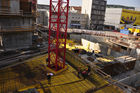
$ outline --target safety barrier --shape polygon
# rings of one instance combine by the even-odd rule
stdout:
[[[79,29],[68,29],[68,33],[73,33],[86,34],[94,35],[98,36],[111,37],[119,37],[123,36],[124,37],[128,37],[126,36],[125,36],[118,32],[102,31],[89,30]]]
[[[23,11],[21,10],[16,12],[12,12],[9,10],[5,9],[1,9],[0,11],[0,15],[23,15]]]
[[[15,31],[13,32],[22,31],[31,31],[35,30],[35,27],[33,26],[9,26],[3,27],[4,26],[0,27],[0,32],[11,32]]]

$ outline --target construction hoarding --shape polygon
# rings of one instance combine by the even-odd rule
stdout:
[[[136,11],[124,9],[123,8],[122,13],[121,19],[120,23],[123,24],[136,25],[140,25],[140,11]]]

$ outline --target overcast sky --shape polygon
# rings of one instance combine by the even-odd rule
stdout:
[[[140,7],[140,0],[107,0],[107,3],[110,4],[116,4],[128,6],[139,7]],[[71,5],[76,6],[81,6],[82,4],[82,0],[70,0],[70,5],[73,6]],[[49,4],[49,1],[51,0],[38,0],[38,3],[41,4]]]

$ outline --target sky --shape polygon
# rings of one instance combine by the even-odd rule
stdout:
[[[107,4],[112,4],[123,5],[127,6],[140,7],[140,0],[107,0]],[[70,6],[81,6],[82,4],[82,0],[70,0]],[[41,4],[49,4],[49,1],[51,0],[38,0],[38,3]]]

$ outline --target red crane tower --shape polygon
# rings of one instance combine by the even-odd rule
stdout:
[[[48,67],[53,68],[57,71],[60,69],[65,68],[65,60],[66,46],[67,30],[68,18],[69,4],[69,0],[50,0],[50,8],[49,29],[49,37],[48,41],[49,45],[48,50]],[[60,47],[60,45],[63,45],[63,47]]]

